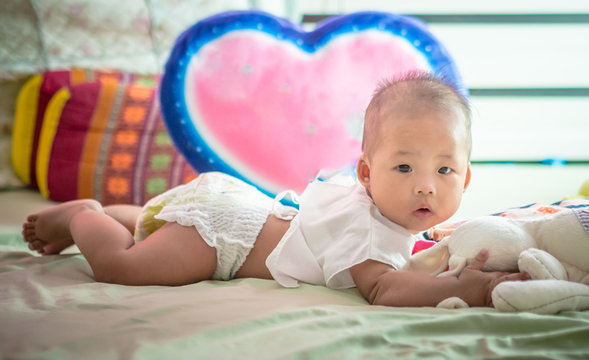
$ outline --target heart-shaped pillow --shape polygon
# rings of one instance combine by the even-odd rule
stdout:
[[[331,18],[319,24],[314,31],[307,32],[286,20],[256,11],[223,13],[200,21],[184,32],[178,39],[167,62],[160,95],[164,118],[175,144],[198,172],[217,170],[241,178],[271,195],[288,188],[301,192],[321,169],[337,169],[352,164],[360,155],[364,111],[379,81],[414,71],[424,71],[443,76],[466,96],[457,69],[448,52],[418,19],[405,16],[374,12],[364,12]]]

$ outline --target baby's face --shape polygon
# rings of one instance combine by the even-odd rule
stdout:
[[[378,144],[370,156],[362,155],[358,165],[358,174],[360,182],[364,185],[382,214],[390,220],[402,226],[413,233],[425,230],[446,220],[456,212],[461,201],[462,195],[470,179],[467,139],[464,116],[461,111],[442,111],[430,109],[407,112],[402,116],[396,115],[394,119],[384,121],[380,127]]]

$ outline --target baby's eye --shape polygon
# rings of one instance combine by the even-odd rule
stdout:
[[[400,172],[403,173],[408,173],[412,171],[411,166],[410,166],[406,164],[401,164],[403,165],[397,165],[395,169]]]
[[[438,171],[438,173],[443,174],[448,174],[452,172],[452,169],[448,167],[441,167]]]

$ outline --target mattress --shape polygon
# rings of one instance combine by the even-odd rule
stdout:
[[[67,254],[41,257],[29,251],[15,228],[2,227],[0,237],[0,353],[2,358],[18,359],[119,358],[156,359],[166,358],[223,359],[249,358],[262,359],[289,358],[325,359],[390,358],[400,359],[429,358],[589,358],[589,312],[566,311],[556,315],[540,315],[529,313],[502,313],[490,308],[473,308],[454,310],[428,307],[396,308],[368,305],[356,289],[334,290],[319,286],[304,285],[295,289],[282,288],[273,280],[241,279],[224,282],[210,281],[179,287],[145,286],[124,286],[94,282],[90,267],[84,258],[73,249]]]

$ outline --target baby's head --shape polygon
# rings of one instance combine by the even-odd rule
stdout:
[[[458,208],[464,191],[470,180],[470,168],[471,136],[470,129],[471,117],[468,102],[451,86],[430,74],[416,73],[383,84],[378,88],[366,111],[364,128],[363,151],[357,166],[358,178],[384,216],[412,232],[425,230],[448,219]]]

